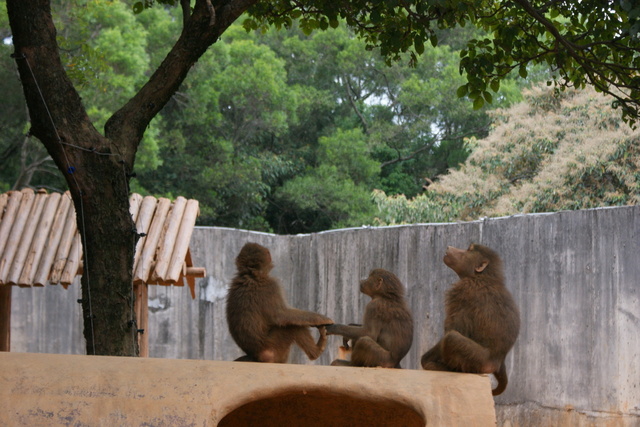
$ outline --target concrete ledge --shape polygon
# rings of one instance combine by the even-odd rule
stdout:
[[[496,419],[488,376],[408,370],[374,369],[303,365],[285,365],[212,361],[55,355],[23,353],[0,353],[0,425],[23,426],[87,425],[96,426],[328,426],[445,426],[449,427],[496,426]]]

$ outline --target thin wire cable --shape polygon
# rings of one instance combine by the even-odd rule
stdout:
[[[80,194],[79,201],[80,213],[80,221],[82,225],[82,231],[81,235],[84,251],[87,252],[87,247],[85,233],[86,230],[85,225],[84,210],[82,196],[82,191],[74,174],[75,170],[70,163],[66,152],[63,147],[62,151],[68,167],[68,172],[70,175]],[[93,355],[96,355],[94,325],[91,294],[89,257],[87,256],[84,261],[85,268],[83,274],[86,274],[88,303],[89,311],[89,317],[91,332],[91,338]],[[22,54],[22,58],[26,63],[42,101],[56,136],[58,142],[61,146],[64,145],[58,133],[53,119],[40,87],[26,55]]]
[[[105,153],[99,152],[94,149],[90,149],[72,144],[66,143],[61,140],[49,109],[37,80],[28,60],[25,54],[22,57],[26,63],[44,106],[56,136],[57,141],[62,147],[64,145],[103,156],[120,156],[116,153]],[[87,282],[87,290],[93,354],[96,355],[95,344],[95,339],[90,280],[90,270],[88,256],[85,260],[85,271]],[[130,307],[130,312],[132,336],[132,354],[136,355],[137,327],[136,316],[134,312],[135,288],[132,274],[130,291],[131,292],[129,305]],[[83,202],[82,197],[80,197],[80,218],[83,232],[81,234],[83,241],[83,247],[86,252],[87,249],[85,231],[86,229]],[[82,191],[76,178],[73,172],[75,171],[68,158],[66,151],[62,149],[63,154],[68,167],[68,171],[81,196],[82,196]],[[135,261],[135,250],[136,242],[134,233],[132,240],[134,259]],[[126,178],[126,168],[123,162],[123,173]],[[127,195],[129,188],[125,189]]]
[[[60,141],[58,142],[62,145],[63,145],[71,147],[84,151],[90,152],[98,155],[107,156],[121,156],[117,153],[105,153],[97,151],[93,148],[87,148],[68,143]]]
[[[93,356],[96,352],[93,315],[92,308],[91,289],[89,258],[90,257],[86,256],[84,261],[85,267],[83,274],[86,274],[87,288],[90,321],[92,337],[92,342]],[[83,232],[81,234],[83,241],[83,246],[85,253],[87,250],[86,239],[85,235],[86,233],[84,213],[82,197],[80,197],[80,214]]]
[[[132,333],[132,354],[136,356],[136,346],[138,334],[137,316],[134,309],[135,293],[134,274],[133,267],[135,266],[136,244],[136,238],[137,228],[135,228],[136,233],[132,232],[132,245],[133,261],[132,265],[131,286],[130,285],[131,292],[129,305],[130,307],[131,329]],[[123,173],[126,178],[126,168],[124,162],[122,163]],[[140,215],[139,208],[138,209],[138,216]],[[134,227],[136,227],[135,220],[134,222]],[[128,189],[125,189],[127,193],[128,193]],[[126,179],[125,184],[126,186]]]

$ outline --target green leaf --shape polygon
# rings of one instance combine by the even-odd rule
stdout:
[[[456,93],[458,98],[461,98],[467,95],[468,91],[468,86],[466,83],[465,85],[459,86]]]
[[[302,28],[304,34],[307,36],[310,36],[312,34],[313,30],[314,29],[309,26]]]
[[[246,32],[249,32],[258,28],[257,22],[254,20],[250,18],[248,18],[243,21],[242,25]]]
[[[424,53],[424,44],[421,38],[416,38],[414,41],[414,46],[416,53],[420,55]]]
[[[430,36],[430,41],[432,46],[435,47],[438,45],[438,39],[437,34],[433,33]],[[461,55],[462,57],[462,53],[461,51]]]
[[[526,66],[521,66],[519,69],[519,75],[524,79],[526,79],[528,75],[528,70],[527,72]]]
[[[474,110],[478,110],[482,108],[484,105],[484,100],[482,97],[478,97],[474,99],[473,104],[473,108]]]

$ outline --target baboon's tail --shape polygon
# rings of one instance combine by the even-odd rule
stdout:
[[[492,395],[495,396],[501,394],[506,388],[508,383],[508,379],[506,371],[506,365],[504,361],[503,361],[498,371],[497,370],[494,374],[498,382],[498,384],[496,388],[492,390]]]

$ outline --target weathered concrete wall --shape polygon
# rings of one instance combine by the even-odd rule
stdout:
[[[341,230],[308,235],[280,236],[222,228],[197,228],[191,240],[195,266],[206,266],[208,277],[199,281],[198,298],[192,301],[186,288],[151,287],[150,294],[150,354],[155,357],[232,360],[241,353],[228,334],[224,313],[226,287],[234,273],[233,260],[244,243],[251,240],[271,248],[275,265],[273,274],[280,277],[291,305],[327,314],[337,322],[359,321],[367,299],[358,293],[357,281],[378,266],[395,272],[405,285],[416,324],[413,348],[402,363],[405,368],[418,369],[420,356],[437,340],[442,331],[444,291],[457,278],[441,261],[447,245],[466,247],[471,241],[486,244],[503,254],[508,285],[521,309],[522,323],[521,335],[507,360],[510,383],[505,393],[496,398],[499,426],[569,425],[588,426],[640,426],[640,206],[498,218],[458,224],[437,224]],[[83,353],[77,294],[50,286],[46,289],[14,289],[12,347],[16,351]],[[44,295],[65,291],[70,301],[63,310],[65,318],[53,333],[49,308],[34,313],[29,307],[45,307],[38,302]],[[325,365],[335,356],[340,339],[333,337],[326,353],[316,362],[307,362],[299,351],[293,353],[292,362]],[[65,337],[65,351],[45,337]]]

